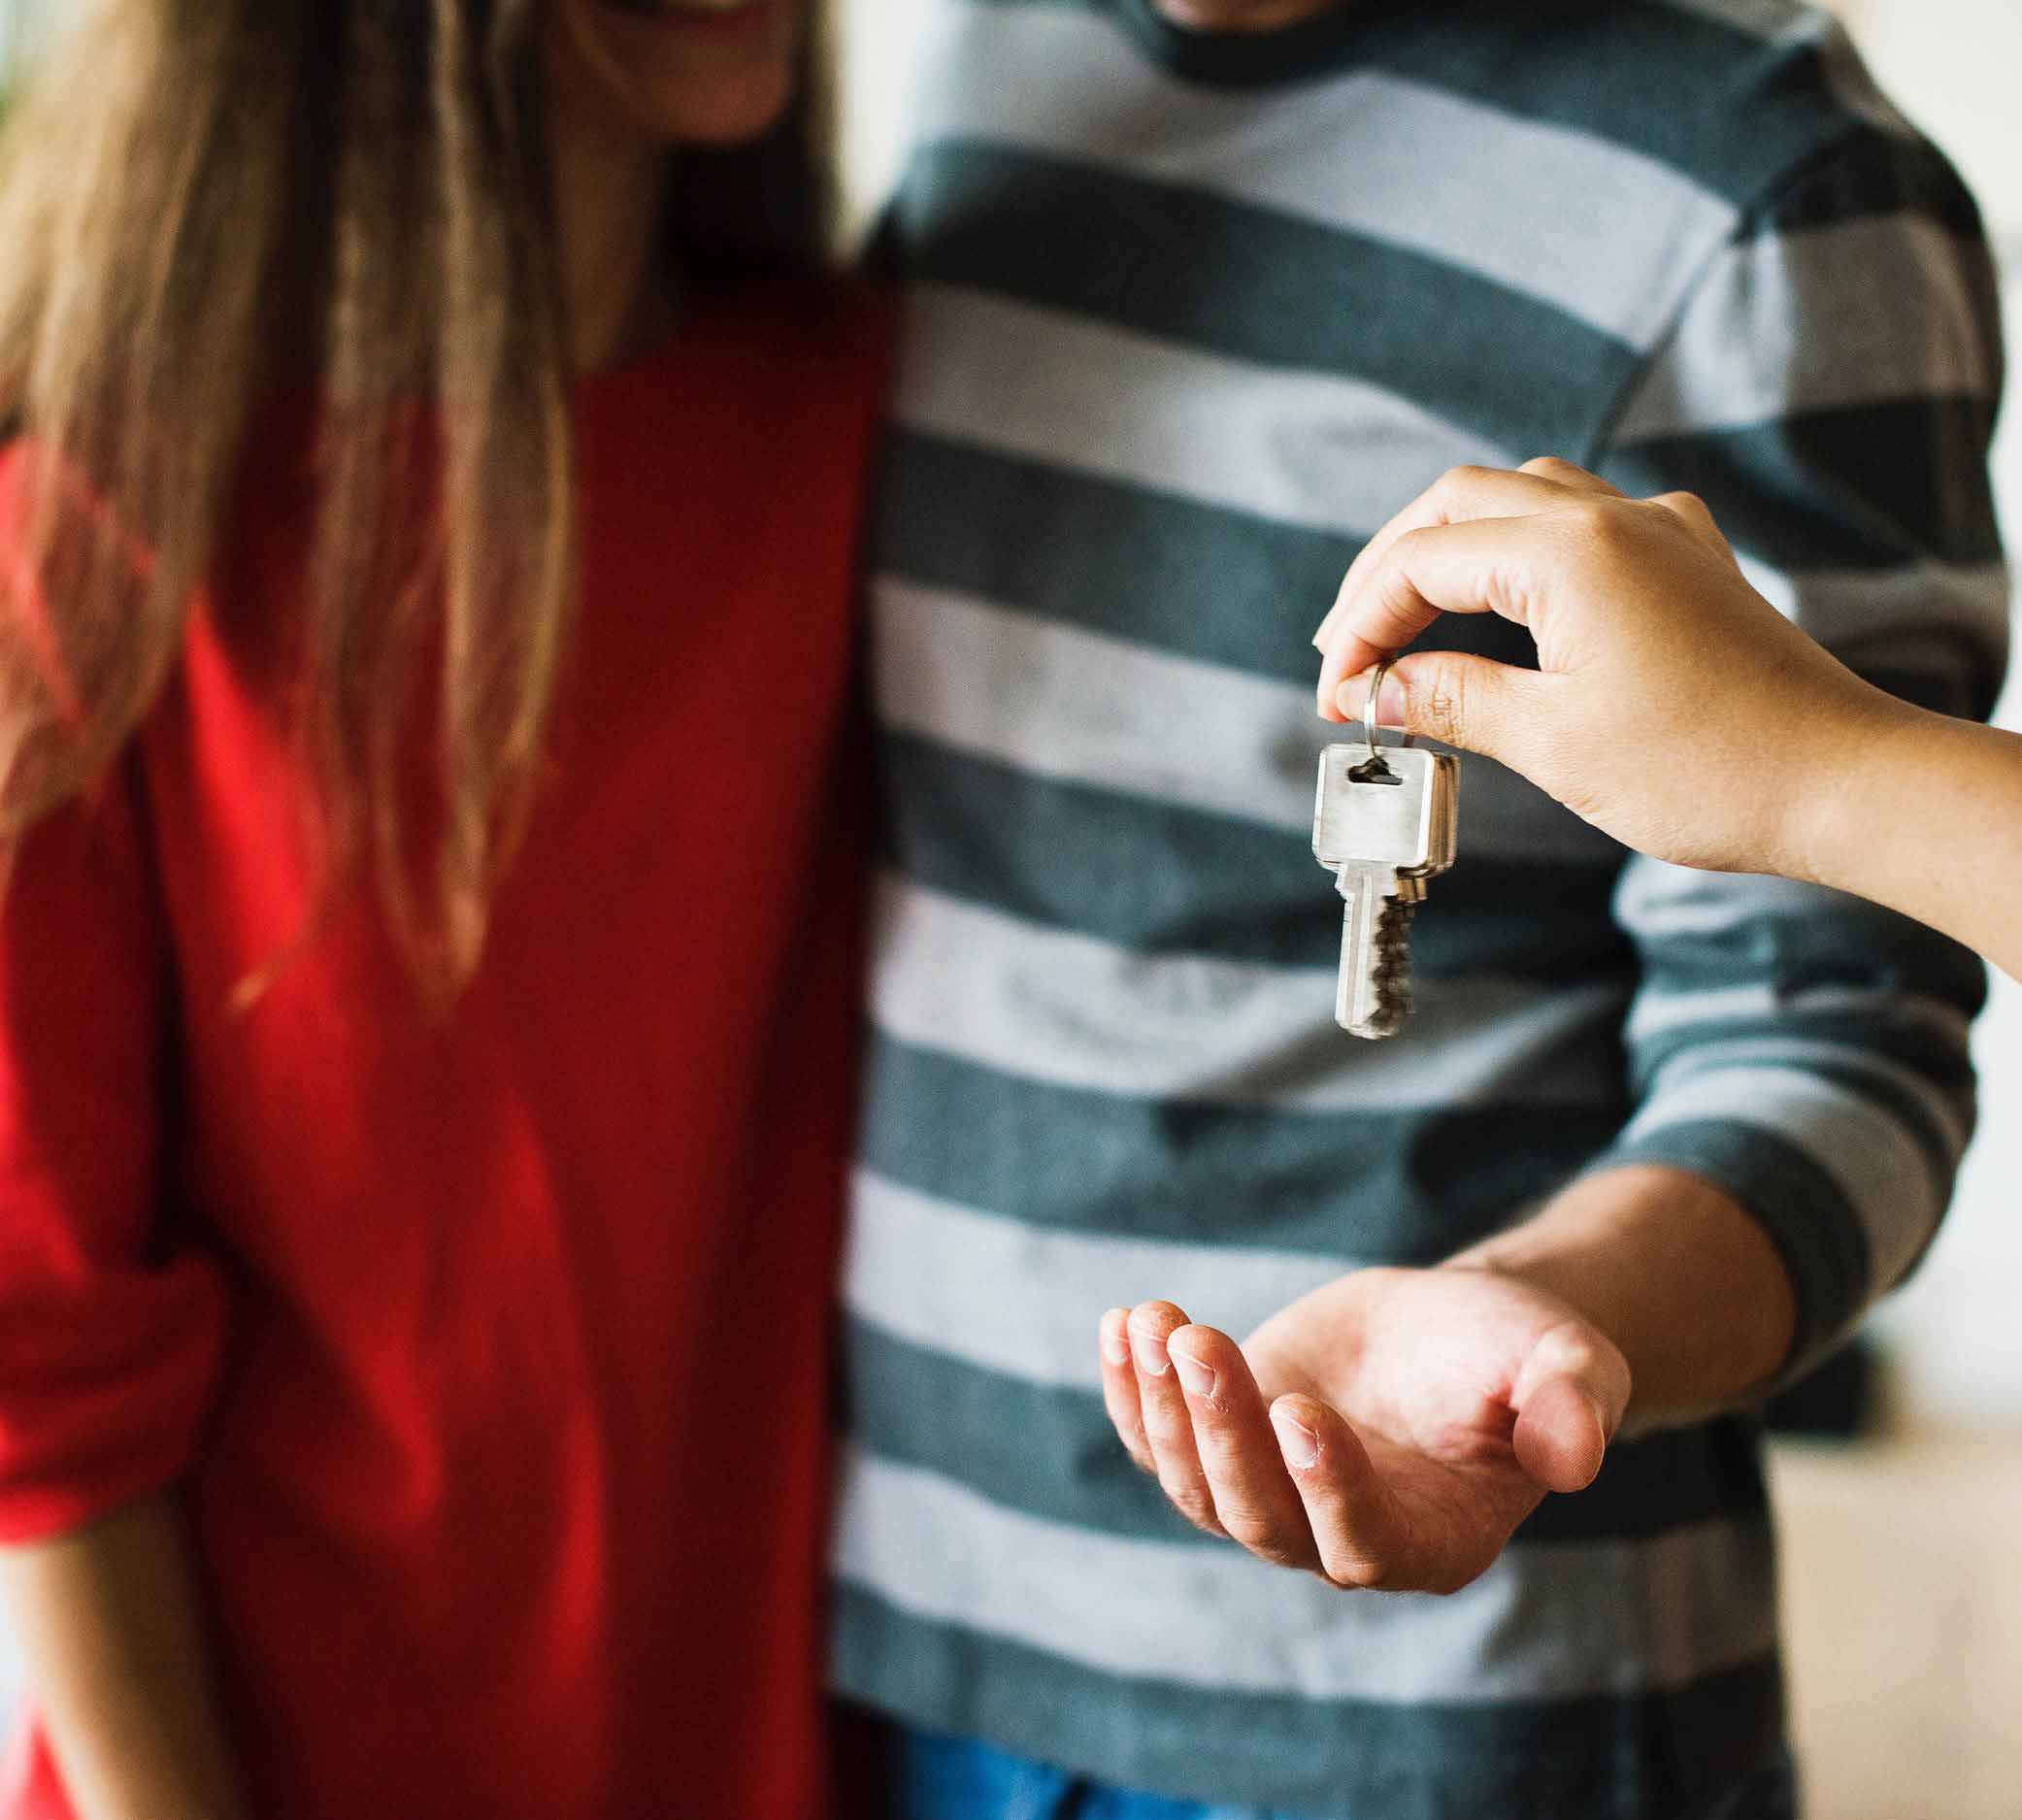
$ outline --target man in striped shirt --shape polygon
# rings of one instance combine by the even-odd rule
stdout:
[[[2001,372],[1991,276],[1974,210],[1944,163],[1879,98],[1832,26],[1782,0],[942,0],[892,236],[910,284],[908,340],[876,547],[876,678],[887,797],[867,1111],[848,1279],[848,1433],[836,1573],[839,1686],[906,1726],[907,1814],[1061,1813],[1094,1787],[1327,1820],[1756,1816],[1788,1810],[1769,1524],[1752,1420],[1686,1412],[1814,1357],[1911,1266],[1939,1220],[1972,1116],[1966,1032],[1983,976],[1963,951],[1882,911],[1799,885],[1636,860],[1506,771],[1466,762],[1459,858],[1415,924],[1419,1012],[1400,1039],[1357,1044],[1331,1021],[1340,904],[1305,846],[1316,748],[1309,635],[1362,539],[1448,466],[1562,452],[1640,494],[1688,486],[1711,504],[1756,583],[1864,673],[1931,707],[1983,713],[2003,661],[2005,590],[1984,467]],[[1590,1490],[1543,1500],[1481,1574],[1448,1598],[1342,1590],[1191,1531],[1118,1447],[1104,1411],[1094,1325],[1104,1309],[1159,1295],[1238,1335],[1360,1266],[1437,1267],[1486,1242],[1605,1330],[1641,1368],[1633,1413],[1662,1424],[1615,1443]],[[1428,1315],[1394,1345],[1400,1373],[1435,1372],[1472,1338]],[[1441,624],[1436,636],[1522,662],[1522,634],[1489,617]],[[1707,742],[1776,756],[1774,727],[1727,727],[1707,704]]]

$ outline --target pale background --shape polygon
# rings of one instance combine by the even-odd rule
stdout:
[[[1885,1439],[1846,1451],[1781,1448],[1775,1467],[1784,1532],[1798,1730],[1808,1767],[1809,1820],[2022,1820],[2022,987],[2001,980],[1977,1037],[1986,1114],[1952,1217],[1919,1278],[1877,1318],[1890,1373],[1892,1420]],[[2005,292],[2022,385],[2022,4],[2015,0],[1840,0],[1840,7],[1887,89],[1956,159],[1982,201],[2010,274]],[[859,215],[872,210],[898,155],[911,32],[924,0],[843,0],[852,34],[847,108],[850,173]],[[1,73],[75,0],[0,0]],[[2009,534],[2022,539],[2022,408],[2008,412],[1998,463]],[[2022,680],[2003,703],[2003,723],[2022,728]],[[0,1646],[0,1698],[11,1677]]]

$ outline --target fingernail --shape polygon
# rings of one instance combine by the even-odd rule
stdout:
[[[1319,1444],[1315,1434],[1289,1414],[1273,1410],[1271,1420],[1278,1438],[1280,1448],[1287,1464],[1295,1468],[1306,1468],[1314,1465],[1319,1456]]]
[[[1166,1375],[1170,1362],[1163,1340],[1142,1334],[1133,1333],[1132,1340],[1137,1363],[1140,1370],[1154,1377]]]
[[[1376,718],[1381,725],[1401,727],[1407,724],[1407,705],[1404,687],[1394,677],[1385,677],[1378,698]],[[1336,706],[1342,713],[1352,719],[1360,719],[1365,711],[1369,686],[1369,671],[1342,682],[1336,693]]]
[[[1121,1366],[1129,1363],[1130,1351],[1125,1336],[1123,1321],[1107,1316],[1101,1328],[1101,1344],[1104,1357],[1111,1366]]]
[[[1183,1348],[1171,1347],[1169,1354],[1182,1385],[1189,1394],[1203,1398],[1211,1397],[1217,1380],[1213,1370]]]

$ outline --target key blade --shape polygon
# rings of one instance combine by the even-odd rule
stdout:
[[[1409,1013],[1411,1002],[1409,939],[1413,910],[1423,889],[1419,883],[1379,867],[1373,868],[1350,863],[1338,870],[1338,886],[1344,905],[1342,949],[1337,990],[1336,1021],[1349,1035],[1369,1041],[1397,1036]]]

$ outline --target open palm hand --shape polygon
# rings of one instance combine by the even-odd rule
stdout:
[[[1575,1492],[1592,1480],[1629,1399],[1630,1372],[1618,1349],[1565,1303],[1516,1278],[1484,1269],[1450,1268],[1361,1271],[1340,1277],[1271,1317],[1241,1346],[1215,1328],[1193,1325],[1174,1304],[1156,1301],[1105,1315],[1100,1333],[1106,1404],[1123,1443],[1189,1519],[1273,1562],[1320,1573],[1342,1587],[1452,1592],[1481,1573],[1546,1492]]]

